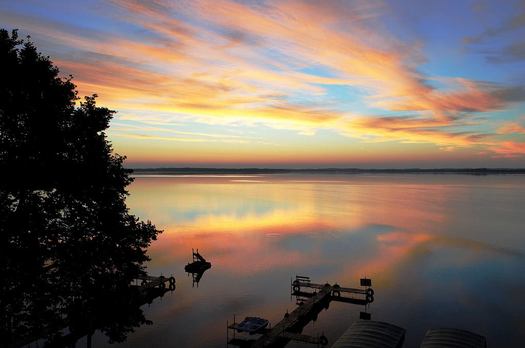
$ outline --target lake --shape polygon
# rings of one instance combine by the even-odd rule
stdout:
[[[525,175],[490,175],[486,176],[417,174],[373,175],[282,175],[168,176],[137,177],[129,188],[128,207],[141,219],[150,220],[165,232],[149,248],[148,272],[153,275],[176,275],[176,289],[143,308],[152,325],[142,326],[128,336],[126,344],[137,347],[226,347],[226,321],[247,316],[265,317],[273,324],[297,306],[290,296],[290,279],[296,275],[310,276],[312,281],[357,287],[362,276],[371,277],[376,299],[367,309],[373,320],[385,321],[407,329],[405,347],[418,347],[427,329],[445,327],[463,328],[486,336],[490,347],[523,347],[525,339]],[[306,327],[304,333],[315,335],[323,332],[332,344],[365,308],[357,305],[332,302],[329,309],[321,312],[317,320]],[[192,248],[198,249],[213,264],[196,285],[183,268],[191,259]],[[99,333],[94,339],[95,346],[105,346],[107,339]],[[291,342],[288,347],[301,347]]]

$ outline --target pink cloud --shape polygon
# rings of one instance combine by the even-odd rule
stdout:
[[[519,123],[517,122],[507,122],[505,123],[504,123],[498,128],[497,132],[500,134],[525,134],[525,127]]]
[[[492,151],[499,155],[501,157],[511,158],[515,157],[524,156],[525,154],[525,142],[503,141],[504,142],[498,143],[496,147],[492,148]]]

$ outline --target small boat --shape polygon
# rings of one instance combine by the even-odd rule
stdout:
[[[235,329],[239,332],[246,332],[250,334],[254,334],[257,333],[265,328],[269,325],[269,321],[266,319],[258,317],[246,317],[243,321],[235,325]]]

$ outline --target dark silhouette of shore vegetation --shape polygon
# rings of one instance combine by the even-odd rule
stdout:
[[[2,346],[17,347],[43,338],[47,346],[70,346],[83,335],[91,335],[96,328],[105,333],[111,342],[121,342],[136,327],[148,322],[139,306],[148,298],[130,285],[134,278],[145,274],[146,249],[159,232],[152,223],[142,221],[130,214],[125,203],[126,187],[131,183],[130,170],[123,168],[124,157],[114,153],[105,133],[114,112],[96,104],[96,95],[86,97],[80,102],[72,77],[61,78],[58,69],[49,58],[39,53],[30,39],[20,39],[16,31],[0,30],[0,172],[2,176],[0,184],[0,341]]]

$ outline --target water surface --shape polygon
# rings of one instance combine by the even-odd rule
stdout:
[[[290,278],[298,274],[310,276],[314,281],[356,286],[361,276],[372,277],[376,300],[368,309],[374,320],[386,321],[407,328],[406,347],[417,347],[428,328],[455,327],[470,330],[485,335],[490,346],[521,347],[525,339],[525,241],[525,175],[397,175],[286,175],[138,177],[130,187],[128,202],[132,212],[141,218],[151,220],[164,232],[148,251],[152,260],[147,268],[151,274],[175,274],[178,288],[145,308],[146,317],[153,321],[153,325],[141,327],[128,337],[127,344],[138,347],[224,347],[226,343],[226,321],[250,315],[265,317],[275,325],[286,311],[295,309],[295,302],[290,299]],[[333,302],[303,332],[313,334],[324,333],[332,343],[358,316],[363,307]],[[203,276],[197,287],[184,272],[184,266],[191,259],[191,248],[198,248],[214,265]],[[104,346],[106,341],[101,334],[94,338],[97,346]]]

